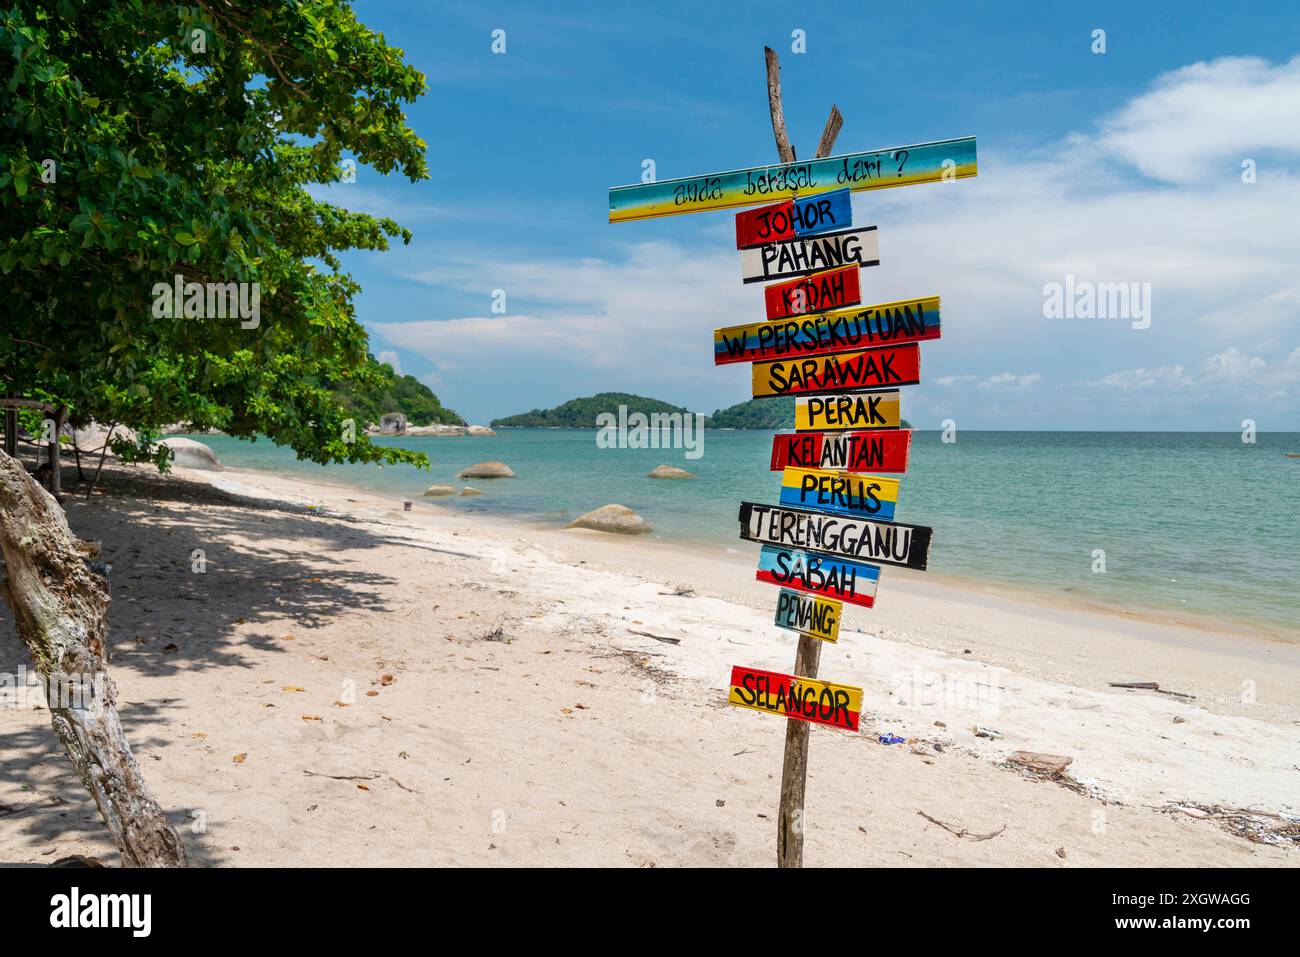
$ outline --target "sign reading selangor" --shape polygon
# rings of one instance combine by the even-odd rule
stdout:
[[[621,222],[686,213],[757,205],[844,188],[859,191],[974,177],[978,174],[976,140],[974,136],[922,144],[825,158],[611,188],[609,192],[609,222]]]
[[[733,665],[728,701],[733,705],[853,731],[858,731],[863,692],[860,688],[832,683],[811,678],[786,675]]]

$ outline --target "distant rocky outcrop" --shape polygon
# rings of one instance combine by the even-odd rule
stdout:
[[[633,535],[647,533],[652,530],[643,518],[627,507],[617,504],[609,504],[584,514],[566,526],[570,528],[583,528],[612,533]]]
[[[656,479],[682,479],[694,477],[693,473],[675,466],[665,465],[658,466],[648,473],[648,477]]]
[[[382,416],[379,423],[379,431],[383,434],[401,435],[407,433],[407,420],[405,415],[400,412],[391,412]]]
[[[164,439],[159,444],[172,450],[172,465],[179,467],[192,469],[218,471],[223,467],[216,455],[209,447],[198,441],[186,438],[173,437]]]
[[[425,426],[408,426],[405,434],[412,436],[422,436],[426,435],[441,436],[495,436],[495,432],[486,426],[476,425],[465,426],[461,425],[432,424]]]
[[[462,479],[475,478],[483,479],[496,478],[512,478],[517,476],[505,463],[498,461],[488,461],[473,465],[461,471],[457,476]]]

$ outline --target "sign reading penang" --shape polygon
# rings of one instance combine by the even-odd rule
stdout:
[[[766,545],[761,548],[755,579],[760,581],[869,608],[873,606],[880,572],[878,567],[805,550]]]
[[[870,226],[769,244],[740,251],[742,278],[745,283],[760,282],[806,274],[851,264],[863,267],[879,265],[879,248],[877,227]]]
[[[785,282],[768,284],[764,290],[767,319],[777,319],[820,312],[861,303],[860,268],[854,264],[804,276]]]
[[[837,643],[843,606],[840,602],[811,596],[793,590],[782,588],[779,593],[774,623],[778,627],[810,635],[829,643]]]
[[[928,527],[822,514],[797,509],[742,502],[739,511],[740,537],[745,540],[797,549],[808,549],[850,559],[921,569],[926,568],[932,530]]]
[[[743,212],[736,214],[736,241],[738,250],[746,248],[850,226],[852,221],[850,192],[847,188]]]
[[[795,394],[830,394],[920,383],[919,346],[914,344],[858,352],[765,363],[754,363],[752,367],[752,391],[754,397],[777,396]]]
[[[789,467],[817,469],[830,469],[853,472],[879,472],[906,473],[911,434],[909,430],[882,431],[875,432],[847,432],[777,433],[773,438],[770,470],[779,471]]]
[[[898,429],[901,423],[901,392],[895,391],[846,394],[830,396],[800,396],[796,398],[795,427],[797,431],[889,429]]]
[[[733,666],[728,700],[733,705],[854,731],[858,731],[863,689],[803,677],[786,675],[739,666]]]
[[[974,177],[978,173],[975,137],[962,138],[839,156],[619,187],[609,189],[609,222],[620,222],[708,210],[744,207],[815,194],[843,187],[858,191]]]
[[[940,298],[930,297],[826,312],[816,315],[795,315],[783,321],[752,323],[714,330],[714,352],[715,364],[834,354],[871,348],[937,339],[941,333]],[[793,294],[804,296],[804,301],[819,304],[829,298],[819,294],[809,295],[791,284],[767,286],[765,292],[790,286]],[[796,282],[801,283],[832,276],[841,270],[804,277]],[[772,315],[769,297],[769,319],[779,318]],[[847,267],[856,275],[857,267]],[[806,312],[822,312],[810,307]],[[856,277],[853,284],[856,296]]]

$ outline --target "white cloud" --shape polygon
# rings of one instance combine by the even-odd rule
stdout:
[[[1140,368],[1116,371],[1086,384],[1092,388],[1126,391],[1173,388],[1189,388],[1195,385],[1194,380],[1188,376],[1183,366],[1178,363],[1150,369]]]
[[[386,350],[379,352],[376,356],[376,360],[380,363],[386,363],[392,367],[395,373],[399,376],[403,375],[399,355],[394,351]]]
[[[1005,389],[1027,389],[1041,382],[1044,377],[1039,373],[1032,373],[1021,375],[1008,372],[1003,372],[990,377],[979,383],[979,388]]]

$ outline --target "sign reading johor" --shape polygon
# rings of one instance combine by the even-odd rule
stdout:
[[[752,323],[714,330],[715,364],[834,354],[877,347],[936,339],[941,335],[940,298],[930,297],[833,311],[815,315],[793,314],[784,321]],[[776,284],[765,288],[770,298],[771,290],[789,288],[806,302],[820,304],[829,297],[818,294],[811,295],[792,284]],[[832,276],[840,270],[803,277],[796,284]],[[772,315],[769,298],[769,319],[780,318]],[[804,312],[822,312],[813,307]],[[848,267],[856,275],[856,267]]]
[[[766,314],[769,320],[822,312],[860,303],[860,267],[851,265],[804,276],[785,282],[768,284],[764,289]]]
[[[764,545],[761,550],[755,578],[760,581],[868,608],[873,607],[880,571],[878,567],[818,553],[769,545]]]
[[[836,601],[814,597],[792,590],[783,588],[779,593],[774,623],[778,627],[810,635],[829,643],[837,642],[842,614],[842,604]]]
[[[752,390],[754,398],[795,394],[830,394],[920,383],[919,346],[914,343],[901,346],[882,348],[853,353],[752,364]]]
[[[879,472],[904,473],[907,469],[911,430],[884,431],[876,432],[845,432],[779,433],[774,435],[770,469],[776,472],[788,468],[830,469],[853,472]]]
[[[852,222],[850,191],[846,188],[743,212],[736,214],[736,241],[738,250],[746,248],[850,226]]]
[[[784,470],[779,500],[782,505],[890,521],[894,518],[900,486],[899,480],[885,477],[811,469],[788,468]]]
[[[751,709],[854,731],[858,731],[863,689],[804,677],[787,675],[733,665],[728,701],[732,704]]]
[[[619,222],[709,210],[751,206],[820,193],[843,187],[858,191],[974,177],[978,172],[975,136],[811,160],[611,188],[609,192],[609,222]]]
[[[800,396],[796,398],[795,427],[797,431],[889,429],[899,428],[901,421],[901,392],[895,391],[860,393],[826,396]]]
[[[745,283],[760,282],[821,271],[850,264],[863,267],[879,265],[879,251],[878,232],[875,225],[768,244],[740,251],[742,278]]]
[[[926,568],[932,530],[928,527],[822,514],[797,509],[742,502],[739,511],[740,537],[745,540],[797,549],[808,549],[850,559],[921,569]]]

